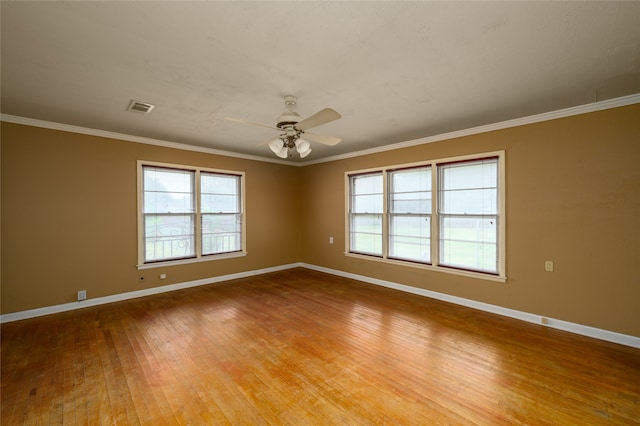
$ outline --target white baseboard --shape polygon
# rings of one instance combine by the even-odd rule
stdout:
[[[182,289],[242,278],[299,267],[305,268],[398,290],[504,316],[573,333],[637,348],[640,348],[640,337],[628,335],[546,317],[548,324],[542,324],[542,316],[441,293],[401,284],[300,262],[290,264],[191,281],[85,300],[81,301],[0,315],[0,323],[4,323],[99,305]]]
[[[68,303],[23,311],[0,315],[0,323],[4,323],[41,316],[94,306],[141,297],[193,287],[199,286],[262,274],[284,270],[302,266],[301,263],[290,264],[238,273],[220,276],[156,287],[146,289],[107,296],[87,299],[83,301]]]
[[[640,348],[640,337],[633,336],[560,320],[498,306],[450,295],[369,277],[318,266],[302,263],[302,267],[339,276],[386,287],[459,305],[508,317],[573,333],[637,348]],[[548,324],[542,324],[543,317],[547,320]]]

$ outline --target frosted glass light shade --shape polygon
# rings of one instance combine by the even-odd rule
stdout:
[[[310,154],[312,150],[310,147],[309,149],[301,153],[300,152],[300,157],[303,158],[304,158]]]
[[[275,138],[268,142],[269,149],[270,148],[277,156],[281,150],[284,146],[284,142],[279,138]]]
[[[301,158],[304,158],[311,153],[310,143],[305,140],[298,138],[295,143],[297,152],[299,153]]]
[[[276,153],[277,156],[284,159],[288,157],[288,147],[283,144],[282,148],[277,152]]]

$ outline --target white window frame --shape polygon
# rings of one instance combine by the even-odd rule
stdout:
[[[210,261],[246,256],[246,224],[245,201],[245,172],[209,168],[178,164],[138,160],[137,165],[137,220],[138,256],[137,268],[138,270],[193,263],[197,262]],[[181,259],[174,259],[145,262],[145,254],[143,200],[144,195],[143,180],[143,167],[155,167],[186,171],[194,173],[195,221],[195,253],[192,257]],[[201,172],[225,175],[239,176],[240,203],[241,247],[239,251],[209,254],[202,254],[202,222],[200,180]]]
[[[477,278],[499,282],[506,282],[506,242],[505,157],[505,151],[493,151],[467,155],[429,160],[412,163],[391,165],[382,167],[350,171],[345,172],[345,256],[379,262]],[[440,166],[452,163],[486,159],[487,158],[497,158],[498,168],[498,212],[497,245],[498,269],[497,273],[480,272],[441,265],[439,256],[440,244],[440,236],[439,229],[440,225],[439,204],[440,188],[438,175]],[[387,207],[389,194],[388,174],[394,170],[425,166],[431,168],[431,177],[432,181],[431,190],[432,201],[431,216],[431,237],[430,254],[431,260],[430,264],[407,260],[390,258],[388,249],[389,233],[389,212]],[[383,212],[383,251],[382,256],[375,256],[352,252],[350,248],[350,226],[351,178],[353,176],[378,172],[383,174],[383,189],[385,206]]]

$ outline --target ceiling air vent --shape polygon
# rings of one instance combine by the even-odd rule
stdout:
[[[127,108],[128,111],[136,112],[138,113],[147,114],[153,110],[155,106],[151,104],[144,102],[133,100],[132,100]]]

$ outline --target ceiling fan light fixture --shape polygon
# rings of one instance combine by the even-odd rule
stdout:
[[[288,157],[288,148],[286,145],[282,145],[284,146],[275,154],[279,157],[285,159]]]
[[[311,149],[310,148],[310,144],[306,140],[299,138],[295,141],[296,150],[301,154],[306,151]]]
[[[287,110],[279,116],[275,126],[248,121],[231,117],[225,117],[226,120],[249,124],[278,130],[282,133],[277,137],[267,142],[270,149],[274,154],[281,158],[286,159],[289,155],[289,150],[295,148],[301,158],[307,157],[312,152],[309,141],[300,138],[307,130],[333,121],[341,118],[341,115],[331,108],[326,108],[316,113],[301,120],[300,115],[295,111],[297,98],[294,96],[288,95],[284,97]],[[316,143],[333,146],[342,140],[336,137],[309,133],[309,139]]]
[[[312,150],[310,147],[309,149],[303,152],[301,152],[299,153],[301,158],[304,158],[310,154]]]
[[[309,142],[303,139],[299,138],[295,141],[295,143],[296,149],[299,154],[301,158],[305,158],[307,156],[311,153],[311,148]]]
[[[279,138],[274,138],[268,142],[268,146],[277,156],[284,146],[284,142]]]

